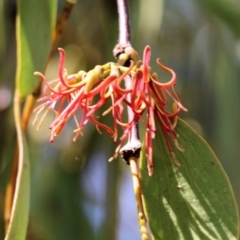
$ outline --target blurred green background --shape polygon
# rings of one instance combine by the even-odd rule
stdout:
[[[152,47],[152,65],[155,65],[155,58],[160,57],[163,63],[176,71],[178,78],[177,90],[188,112],[182,114],[182,118],[194,127],[209,143],[220,160],[230,179],[239,206],[240,204],[240,146],[240,106],[240,3],[236,0],[167,0],[154,0],[144,1],[130,0],[132,44],[141,56],[145,44]],[[77,239],[100,240],[112,239],[123,240],[139,239],[138,225],[130,173],[127,165],[119,159],[109,164],[106,160],[113,154],[115,147],[110,137],[106,134],[99,135],[91,124],[84,131],[84,137],[80,137],[77,142],[72,142],[72,121],[52,145],[48,141],[50,134],[48,126],[52,119],[50,114],[38,132],[34,126],[30,125],[28,137],[31,155],[31,207],[28,239],[39,240],[73,240]],[[112,50],[117,42],[118,33],[116,1],[99,0],[79,1],[74,8],[59,45],[66,50],[66,67],[69,73],[75,73],[81,69],[86,70],[92,69],[95,65],[113,61]],[[15,81],[16,57],[15,26],[16,2],[12,0],[1,0],[0,5],[0,159],[0,214],[3,216],[4,196],[15,143],[12,103]],[[58,55],[57,51],[47,70],[47,78],[51,79],[57,75]],[[0,239],[3,239],[3,218],[0,219]],[[58,1],[60,12],[65,1]]]

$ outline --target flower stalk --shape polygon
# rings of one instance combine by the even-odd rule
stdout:
[[[130,21],[129,16],[128,5],[127,0],[117,0],[118,11],[119,21],[119,37],[118,44],[114,47],[113,53],[117,60],[119,64],[124,66],[129,67],[131,60],[136,64],[139,60],[138,53],[131,47],[130,38]],[[127,144],[123,146],[120,150],[121,155],[124,160],[129,164],[129,158],[132,156],[139,158],[141,148],[142,144],[139,138],[139,134],[138,121],[135,121],[134,120],[134,113],[131,106],[127,106],[128,123],[134,122],[128,137],[128,140]],[[124,78],[125,84],[126,89],[132,89],[132,79],[129,75]],[[131,99],[131,93],[128,93],[126,98],[130,103]]]
[[[149,239],[149,235],[147,225],[147,220],[146,218],[142,200],[142,193],[140,177],[139,171],[138,162],[139,159],[135,157],[130,157],[129,159],[131,172],[132,176],[134,193],[135,197],[138,215],[138,220],[140,228],[141,240],[147,240]]]
[[[118,15],[119,19],[118,18],[119,28],[119,39],[118,43],[123,45],[130,44],[130,28],[129,13],[127,0],[117,0]]]

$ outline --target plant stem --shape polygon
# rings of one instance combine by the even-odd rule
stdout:
[[[130,42],[130,22],[129,18],[128,5],[127,0],[117,0],[118,11],[119,23],[119,44],[124,44],[122,45],[129,44]]]
[[[139,141],[140,141],[139,138],[139,133],[138,124],[136,121],[135,125],[132,130],[134,131],[131,131],[130,142]],[[130,76],[126,76],[125,81],[125,86],[128,90],[129,89],[132,87],[132,80]],[[131,122],[134,118],[134,114],[131,108],[131,107],[128,106],[127,108],[128,114],[128,122]],[[127,96],[127,99],[130,103],[131,99],[131,95],[129,93]]]
[[[139,175],[138,160],[136,157],[130,157],[129,161],[132,175],[133,185],[135,197],[137,207],[138,215],[138,219],[140,228],[141,240],[149,240],[147,224],[146,216],[145,215],[142,200],[142,193],[140,179]]]
[[[133,127],[129,135],[128,142],[120,151],[122,155],[126,157],[126,158],[123,157],[126,162],[130,164],[130,167],[133,181],[133,185],[138,214],[138,219],[140,228],[141,240],[149,240],[147,222],[143,207],[141,183],[139,173],[138,161],[141,148],[141,142],[139,136],[138,122],[135,122]],[[130,25],[128,9],[127,0],[117,0],[118,11],[119,21],[119,44],[115,47],[114,52],[115,57],[117,57],[124,52],[126,47],[131,46],[130,39]],[[134,119],[134,113],[131,107],[128,106],[127,109],[128,118],[128,122],[132,122]],[[128,89],[132,88],[132,80],[130,76],[126,76],[124,80],[125,82],[125,87]],[[131,95],[130,92],[127,96],[127,99],[130,103],[131,99]],[[132,58],[128,60],[133,60]],[[127,62],[124,64],[128,64]]]
[[[119,21],[119,42],[116,46],[121,46],[119,51],[124,51],[125,47],[127,46],[131,46],[130,39],[130,23],[127,0],[117,0],[118,11]],[[119,151],[124,153],[128,151],[132,152],[132,156],[136,156],[136,152],[140,152],[141,146],[141,142],[139,139],[139,135],[138,122],[136,122],[131,130],[131,132],[129,136],[128,143]],[[127,107],[128,118],[128,122],[132,122],[134,118],[134,114],[130,106]],[[124,79],[125,83],[125,87],[127,88],[131,88],[132,86],[132,79],[128,76]],[[132,96],[128,93],[127,98],[130,102]],[[116,54],[116,55],[121,54],[121,52]],[[128,163],[128,159],[123,159],[126,160]],[[129,156],[129,154],[126,155]]]

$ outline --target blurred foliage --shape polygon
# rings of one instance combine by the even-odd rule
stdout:
[[[143,48],[146,44],[151,44],[153,59],[160,57],[163,63],[175,70],[178,76],[178,91],[186,108],[190,111],[182,115],[210,144],[219,158],[230,179],[239,206],[240,204],[239,177],[240,163],[239,159],[240,153],[239,142],[240,130],[238,126],[240,117],[239,98],[240,57],[239,24],[240,9],[237,1],[195,0],[167,1],[151,0],[147,6],[141,1],[131,0],[130,4],[132,39],[133,46],[142,54]],[[39,133],[30,125],[28,139],[30,147],[31,171],[31,203],[28,239],[83,239],[112,239],[127,240],[139,238],[135,207],[132,195],[126,192],[132,180],[125,181],[128,168],[120,159],[108,164],[107,159],[112,155],[115,146],[106,134],[99,135],[91,125],[87,128],[83,137],[73,144],[72,139],[72,127],[67,127],[61,136],[52,144],[48,143],[49,133],[46,120]],[[115,1],[99,0],[83,1],[79,0],[74,8],[59,45],[66,49],[67,59],[71,59],[66,65],[69,73],[90,69],[97,64],[114,60],[111,51],[117,41],[118,30],[116,5]],[[1,32],[0,45],[0,121],[1,125],[0,160],[0,213],[3,217],[4,194],[15,143],[12,107],[11,101],[14,89],[16,62],[15,24],[16,4],[14,0],[2,0],[0,4],[0,28]],[[49,78],[55,76],[58,57],[56,52],[47,72]],[[3,239],[3,218],[0,222],[0,239]],[[150,27],[148,18],[155,18]],[[60,0],[59,5],[59,12],[64,2]],[[117,214],[116,209],[122,214]]]
[[[25,96],[33,92],[39,84],[39,80],[36,76],[32,77],[32,71],[33,73],[37,67],[40,71],[44,71],[46,67],[46,64],[52,44],[52,33],[55,26],[56,18],[56,10],[57,8],[56,3],[50,0],[40,1],[33,1],[29,2],[26,0],[22,0],[17,2],[17,6],[18,12],[16,21],[17,55],[17,65],[16,82],[16,86],[21,96]],[[41,29],[41,31],[36,31],[37,29]]]

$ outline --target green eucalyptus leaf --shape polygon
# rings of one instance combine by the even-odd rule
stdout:
[[[10,220],[5,240],[26,240],[26,235],[28,223],[29,214],[30,196],[30,166],[29,159],[28,148],[25,135],[22,131],[20,121],[21,123],[20,116],[20,100],[18,92],[16,91],[14,102],[14,115],[17,134],[17,140],[19,153],[18,164],[18,169],[15,189],[13,202]]]
[[[194,239],[209,240],[216,239],[231,240],[238,239],[238,213],[233,193],[228,179],[219,161],[211,149],[205,141],[183,121],[180,119],[176,130],[179,135],[179,145],[185,149],[183,153],[175,149],[175,153],[179,162],[182,163],[180,167],[175,164],[170,155],[162,132],[159,126],[153,145],[154,173],[153,177],[148,176],[145,154],[144,153],[141,162],[141,170],[142,188],[145,207],[153,239],[184,239],[189,240]]]
[[[52,41],[52,35],[56,20],[57,1],[51,0],[32,1],[30,0],[19,0],[18,3],[17,28],[17,73],[16,84],[21,96],[25,96],[35,90],[39,83],[39,78],[32,74],[36,71],[44,72],[49,55],[51,47]]]

